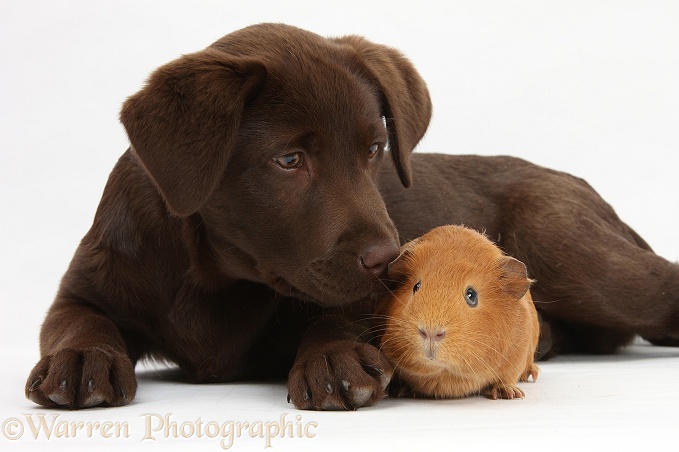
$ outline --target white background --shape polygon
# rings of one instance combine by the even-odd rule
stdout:
[[[404,51],[427,81],[434,104],[434,117],[419,151],[433,152],[514,155],[585,178],[661,256],[679,261],[679,19],[679,1],[500,1],[272,1],[0,1],[0,329],[3,357],[15,365],[2,365],[1,420],[21,413],[40,412],[22,398],[23,380],[38,357],[37,338],[41,322],[79,240],[89,227],[109,171],[128,143],[117,116],[122,101],[141,87],[152,69],[185,53],[200,50],[230,31],[262,21],[286,22],[329,36],[359,34]],[[674,390],[679,373],[679,351],[638,346],[619,357],[562,359],[545,365],[542,380],[526,389],[529,398],[510,406],[482,400],[443,402],[391,402],[357,413],[304,415],[321,423],[326,432],[311,440],[281,442],[273,449],[327,446],[333,442],[356,447],[386,444],[393,449],[414,444],[450,445],[452,451],[462,441],[511,445],[535,445],[534,437],[569,442],[587,441],[628,446],[634,437],[650,446],[678,423],[671,410],[679,400]],[[142,412],[180,412],[182,407],[214,420],[239,419],[234,413],[266,412],[262,420],[276,420],[284,409],[297,414],[284,403],[284,386],[238,385],[199,387],[163,383],[148,377],[135,405],[118,410],[66,413],[70,420],[137,417]],[[20,447],[38,444],[34,440],[10,442],[0,435],[0,442]],[[161,446],[182,447],[188,443],[168,439]],[[262,449],[262,443],[245,441],[240,447]],[[396,441],[390,426],[412,441]],[[167,391],[176,394],[176,404],[168,404]],[[52,448],[72,443],[48,440]],[[103,446],[117,446],[122,442],[98,441]]]

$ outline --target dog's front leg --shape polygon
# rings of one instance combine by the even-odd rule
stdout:
[[[125,405],[135,397],[137,386],[132,359],[128,355],[121,333],[111,320],[92,307],[72,301],[68,301],[61,295],[53,305],[42,327],[41,336],[41,358],[28,377],[25,390],[27,398],[40,405],[47,406],[60,406],[73,409],[100,405],[113,406]]]
[[[295,361],[288,380],[289,399],[298,409],[331,410],[354,410],[360,407],[370,405],[385,397],[387,387],[392,377],[394,368],[380,350],[360,337],[370,330],[370,325],[359,322],[352,322],[342,316],[325,316],[310,325],[301,341]]]

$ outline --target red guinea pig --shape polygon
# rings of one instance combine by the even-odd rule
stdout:
[[[403,246],[400,255],[389,267],[389,278],[398,282],[396,288],[377,302],[376,317],[381,331],[380,348],[396,367],[397,393],[421,397],[456,398],[479,394],[495,399],[524,398],[524,392],[515,385],[519,381],[536,380],[539,369],[534,363],[534,353],[539,339],[539,323],[529,290],[530,282],[524,263],[506,255],[482,234],[462,226],[442,226]]]

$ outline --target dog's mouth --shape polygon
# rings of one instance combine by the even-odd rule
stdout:
[[[302,301],[319,303],[318,301],[305,292],[298,289],[289,282],[289,281],[282,277],[275,277],[272,283],[268,284],[279,294],[288,297],[302,300]]]
[[[370,298],[379,292],[381,286],[385,291],[383,283],[376,278],[373,284],[360,284],[348,285],[344,287],[340,284],[335,285],[331,284],[316,284],[308,289],[304,290],[293,284],[283,277],[278,276],[269,285],[279,294],[283,296],[298,299],[305,302],[315,303],[323,307],[336,307],[349,305]]]
[[[366,267],[357,265],[358,259],[355,254],[348,252],[333,252],[310,261],[301,265],[292,265],[288,262],[268,268],[266,272],[259,270],[263,280],[279,295],[313,303],[325,308],[330,308],[348,306],[358,302],[374,300],[376,296],[389,292],[392,288],[388,280],[380,279],[389,277],[385,272],[377,273]]]

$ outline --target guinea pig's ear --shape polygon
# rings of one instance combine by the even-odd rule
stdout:
[[[508,256],[504,256],[498,260],[498,267],[500,270],[500,283],[502,290],[514,299],[519,299],[523,297],[529,289],[531,282],[527,275],[527,270],[525,264],[514,258]]]
[[[388,264],[388,277],[390,281],[400,283],[404,281],[408,274],[408,267],[409,263],[414,257],[414,247],[418,242],[418,238],[405,244],[401,247],[401,251],[399,255],[395,260]]]
[[[401,181],[405,187],[410,187],[412,183],[411,167],[409,159],[411,153],[426,131],[432,114],[432,103],[425,83],[410,61],[395,49],[373,43],[359,36],[346,36],[333,40],[338,43],[348,45],[353,48],[362,72],[376,84],[382,96],[383,112],[387,122],[390,152]]]
[[[232,151],[246,103],[255,95],[267,72],[261,63],[242,57],[234,57],[214,49],[207,49],[196,53],[186,55],[157,69],[150,77],[145,87],[125,101],[119,116],[126,130],[134,152],[164,198],[170,211],[179,216],[187,216],[198,210],[210,196],[224,173]]]

